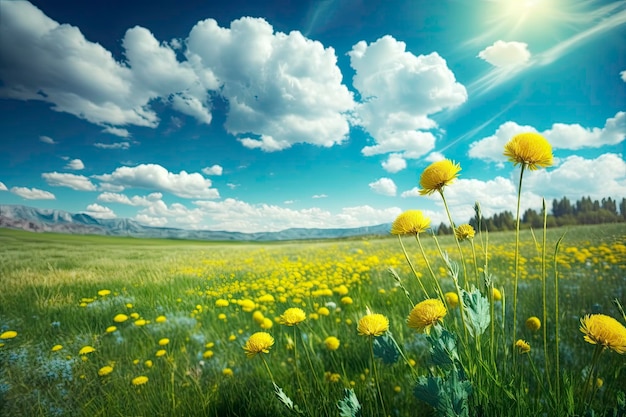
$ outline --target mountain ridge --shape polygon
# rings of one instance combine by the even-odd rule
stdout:
[[[353,228],[291,228],[274,232],[258,232],[250,233],[213,230],[199,230],[145,226],[134,220],[126,218],[106,219],[99,219],[84,213],[71,213],[66,211],[53,209],[42,209],[21,205],[0,205],[0,228],[20,229],[35,232],[52,232],[72,234],[88,234],[118,236],[127,236],[141,238],[152,238],[217,241],[276,241],[345,238],[372,235],[388,235],[391,223]]]

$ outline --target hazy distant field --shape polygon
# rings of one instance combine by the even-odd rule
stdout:
[[[344,388],[352,388],[362,407],[362,416],[383,415],[378,385],[387,415],[416,415],[416,408],[429,416],[430,408],[413,395],[414,379],[429,372],[430,360],[425,336],[406,327],[406,317],[413,306],[387,270],[392,266],[402,278],[413,304],[424,299],[396,238],[310,242],[244,243],[192,242],[25,233],[0,228],[0,333],[15,331],[17,336],[0,341],[0,415],[23,416],[237,416],[271,416],[291,414],[275,395],[264,362],[257,357],[247,358],[242,347],[252,333],[266,330],[276,341],[265,358],[276,383],[307,415],[339,415],[337,404],[344,396]],[[579,320],[584,314],[602,312],[624,322],[613,300],[626,304],[626,224],[568,228],[557,258],[559,277],[560,366],[564,376],[563,397],[577,392],[595,348],[583,340]],[[520,335],[534,347],[528,355],[542,374],[542,335],[523,326],[527,317],[542,315],[541,276],[547,276],[547,299],[554,300],[554,245],[567,229],[548,229],[546,273],[542,275],[540,236],[523,231],[518,316]],[[502,314],[503,302],[511,303],[515,233],[490,233],[488,267],[505,299],[493,303],[493,320],[512,321],[509,312]],[[356,325],[368,308],[389,318],[391,332],[405,357],[390,365],[376,359],[377,377],[374,381],[368,339],[358,335]],[[599,414],[616,406],[616,391],[626,390],[626,356],[610,351],[602,353],[597,370],[603,382],[594,395],[594,408]],[[420,238],[444,292],[455,290],[431,236]],[[532,368],[520,359],[520,381],[503,379],[492,389],[538,396],[540,387],[523,382],[522,375],[531,376]],[[430,293],[435,287],[414,239],[403,240]],[[471,281],[484,265],[484,243],[475,238],[478,263],[475,268],[470,245],[462,245]],[[276,320],[290,306],[304,309],[308,318],[297,327],[286,327]],[[493,345],[487,332],[480,341],[485,349],[505,345],[506,331],[495,329]],[[453,239],[439,238],[442,248],[453,258],[459,254]],[[459,329],[459,311],[450,309],[443,326]],[[496,349],[494,363],[506,363],[513,354],[508,348]],[[484,415],[497,415],[512,399],[500,398]],[[332,335],[341,342],[335,351],[323,342]],[[545,327],[554,334],[554,316],[551,312]],[[538,399],[533,403],[537,410],[550,409]]]

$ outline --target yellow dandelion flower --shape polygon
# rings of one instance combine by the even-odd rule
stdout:
[[[373,313],[365,316],[360,319],[357,328],[359,334],[365,336],[374,336],[376,337],[381,335],[387,331],[389,327],[389,323],[388,318],[381,314]]]
[[[425,231],[430,227],[430,219],[424,216],[421,210],[409,210],[400,214],[393,222],[391,228],[391,234],[396,235],[416,235]]]
[[[596,381],[596,389],[600,389],[604,384],[604,382],[602,378],[597,378]]]
[[[140,315],[138,314],[140,313],[134,312],[130,314],[130,317],[135,320],[138,319],[139,319]]]
[[[306,313],[302,309],[298,308],[289,308],[279,317],[279,323],[288,326],[293,326],[297,325],[302,322],[306,319]]]
[[[85,355],[93,352],[97,349],[93,348],[95,347],[89,346],[88,345],[83,347],[79,350],[79,355]]]
[[[142,385],[148,382],[148,380],[149,380],[147,376],[139,376],[132,379],[132,384],[136,386]]]
[[[100,376],[104,376],[108,375],[113,372],[113,367],[111,366],[105,366],[101,368],[100,368],[98,372],[99,377]]]
[[[458,306],[459,302],[459,298],[456,292],[448,292],[444,294],[448,307],[452,309]]]
[[[167,354],[165,353],[167,353],[165,349],[161,349],[157,351],[155,355],[157,357],[161,357],[165,355]]]
[[[429,334],[432,326],[443,320],[443,317],[448,313],[442,301],[438,299],[427,299],[414,306],[408,317],[407,324],[409,327],[425,333]]]
[[[318,314],[322,316],[329,316],[330,314],[330,312],[328,308],[326,307],[320,307],[317,311]]]
[[[103,290],[99,290],[97,294],[102,297],[106,296],[111,294],[111,291],[107,289],[101,289]]]
[[[55,345],[51,348],[52,353],[53,352],[55,352],[63,349],[63,346],[59,344]]]
[[[208,359],[214,356],[214,352],[210,350],[208,350],[204,352],[202,356],[203,356],[204,359]]]
[[[271,329],[273,326],[273,321],[270,319],[266,317],[265,317],[260,325],[261,328],[265,330]]]
[[[518,353],[522,354],[530,352],[531,348],[529,343],[521,339],[520,339],[516,341],[515,346],[518,350]]]
[[[157,323],[163,323],[167,321],[167,318],[163,315],[161,315],[159,316],[155,319],[156,324]]]
[[[541,321],[538,317],[532,316],[533,317],[529,317],[526,321],[525,324],[528,329],[532,331],[536,331],[540,329],[541,325]]]
[[[227,318],[226,314],[222,313],[221,312],[218,316],[218,319],[221,320],[226,320]]]
[[[499,301],[502,299],[502,295],[500,291],[496,288],[493,288],[492,292],[493,300],[495,301]]]
[[[252,318],[257,324],[262,324],[265,317],[264,316],[262,312],[258,310],[257,310],[253,313]]]
[[[225,299],[218,299],[217,301],[216,299],[215,306],[218,307],[226,307],[229,305],[229,301]]]
[[[146,325],[147,323],[145,319],[139,319],[135,321],[134,324],[139,327]]]
[[[239,304],[244,312],[252,312],[254,309],[256,305],[255,302],[249,299],[244,299],[239,302]]]
[[[151,360],[146,360],[144,363],[144,364],[147,368],[151,368],[153,365],[153,361]]]
[[[348,296],[345,296],[341,298],[340,302],[344,305],[349,305],[353,304],[353,300],[352,298]]]
[[[325,344],[327,350],[332,351],[334,351],[338,349],[340,345],[340,342],[338,338],[334,336],[329,336],[324,340],[324,344]]]
[[[537,133],[531,132],[517,134],[505,145],[504,152],[509,161],[514,163],[514,166],[518,165],[525,165],[531,170],[536,170],[540,167],[550,167],[553,163],[553,158],[551,145],[544,137]]]
[[[618,321],[612,317],[601,314],[594,314],[588,315],[581,319],[581,324],[580,331],[585,333],[584,340],[592,344],[596,344],[615,351],[620,354],[626,353],[626,328]]]
[[[257,332],[252,334],[245,344],[243,348],[245,352],[248,357],[253,357],[257,354],[262,353],[269,353],[270,348],[274,345],[274,339],[269,333],[263,332]]]
[[[230,342],[231,340],[231,342],[236,340],[237,339],[236,335],[232,334],[231,334],[228,339]]]
[[[459,164],[447,159],[445,159],[433,163],[426,168],[421,175],[419,184],[422,189],[419,191],[421,195],[429,195],[437,191],[441,191],[446,186],[452,183],[458,176],[458,174],[461,170],[460,164]]]
[[[108,328],[107,326],[106,333],[112,333],[116,331],[117,329],[117,327],[115,326],[109,326]]]
[[[16,337],[18,333],[15,331],[13,331],[9,330],[11,331],[6,331],[1,334],[0,335],[0,339],[6,340],[7,339],[11,339]]]
[[[475,235],[475,231],[473,227],[471,225],[467,224],[463,224],[458,226],[455,230],[455,234],[458,240],[461,241],[469,239],[473,239]]]
[[[131,303],[127,303],[126,306],[128,309],[132,309],[133,308],[133,304]]]
[[[169,345],[170,339],[166,338],[163,338],[159,340],[158,343],[161,346],[166,346],[168,343]]]
[[[394,392],[399,393],[403,390],[402,389],[400,386],[394,386]]]
[[[223,368],[222,374],[227,377],[232,377],[233,375],[233,370],[230,368],[225,368],[224,370]]]
[[[121,323],[127,321],[129,317],[127,315],[123,314],[117,314],[113,319],[113,321],[117,323]]]

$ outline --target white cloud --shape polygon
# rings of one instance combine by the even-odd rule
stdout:
[[[325,194],[315,194],[317,195],[313,195],[312,198],[315,199],[327,198],[329,196]]]
[[[120,149],[125,150],[130,148],[130,143],[128,142],[120,142],[109,144],[97,142],[93,144],[95,147],[103,149]]]
[[[407,164],[406,160],[403,158],[401,154],[393,153],[388,156],[387,161],[383,161],[382,166],[386,171],[392,173],[396,173],[406,168]]]
[[[0,191],[6,191],[8,190],[6,186],[3,182],[0,182]]]
[[[620,72],[620,76],[622,80],[622,81],[626,82],[626,70]]]
[[[422,195],[418,192],[420,191],[419,187],[414,187],[409,190],[402,192],[401,195],[402,198],[415,197],[419,197]]]
[[[436,152],[436,151],[428,154],[424,159],[425,161],[430,162],[436,162],[441,160],[446,159],[444,155],[440,152]]]
[[[95,176],[93,177],[107,184],[127,188],[139,188],[167,192],[185,198],[204,198],[208,199],[219,198],[219,194],[217,189],[211,188],[212,182],[208,179],[204,178],[200,173],[189,173],[182,171],[178,174],[170,172],[162,166],[155,164],[142,164],[135,167],[129,167],[125,166],[117,168],[113,173]]]
[[[128,130],[123,128],[118,128],[109,126],[102,130],[103,133],[108,133],[117,136],[121,137],[126,138],[130,137],[130,134]]]
[[[67,163],[65,167],[66,169],[77,170],[81,170],[85,168],[84,163],[79,159],[72,159]]]
[[[117,217],[113,211],[110,208],[102,206],[98,204],[91,204],[87,206],[87,210],[82,213],[87,214],[92,217],[100,219],[112,219]]]
[[[245,147],[274,151],[288,148],[297,143],[307,143],[328,147],[348,139],[349,125],[345,113],[353,107],[352,95],[342,83],[342,75],[337,65],[337,59],[333,48],[325,48],[321,43],[305,38],[298,30],[287,34],[273,31],[273,27],[263,19],[245,17],[232,21],[229,28],[221,28],[213,18],[198,22],[191,31],[188,39],[186,57],[200,77],[215,77],[221,87],[220,92],[229,103],[229,110],[225,126],[228,132],[236,136]]]
[[[447,66],[446,61],[435,52],[428,55],[416,56],[406,50],[406,44],[387,35],[368,45],[365,41],[357,42],[349,53],[351,66],[355,71],[353,84],[363,98],[356,108],[357,123],[363,127],[374,139],[376,144],[362,149],[362,153],[367,156],[392,152],[403,152],[403,158],[417,158],[425,154],[434,147],[435,137],[429,130],[438,126],[429,116],[442,110],[455,107],[467,101],[467,93],[463,85],[457,82],[453,73]]]
[[[207,175],[212,175],[221,176],[223,172],[223,167],[220,167],[222,166],[216,164],[210,167],[202,168],[202,172]]]
[[[55,140],[48,136],[39,136],[39,140],[44,143],[51,144],[56,144],[59,142],[53,141]],[[1,46],[1,41],[0,44]]]
[[[583,148],[596,148],[607,145],[617,145],[626,139],[626,112],[618,112],[615,117],[607,119],[603,128],[585,128],[578,124],[572,124],[554,123],[551,129],[541,132],[555,149],[566,149],[575,150]],[[514,122],[508,121],[499,126],[494,135],[479,140],[470,144],[468,155],[474,158],[503,163],[506,159],[503,155],[504,146],[511,138],[520,133],[527,132],[538,132],[533,126],[521,126]]]
[[[389,178],[384,177],[373,182],[368,184],[370,188],[376,193],[383,195],[390,196],[395,196],[397,191],[397,187],[393,180]]]
[[[51,200],[55,199],[54,194],[46,191],[35,188],[17,187],[11,187],[10,192],[19,196],[25,199],[34,200]]]
[[[161,227],[165,226],[168,222],[168,220],[164,217],[155,217],[149,216],[145,214],[138,214],[134,219],[138,222],[151,227]]]
[[[53,173],[43,173],[42,177],[49,185],[54,186],[61,186],[68,187],[75,190],[82,191],[92,191],[96,190],[96,186],[85,176],[67,173],[51,172]]]
[[[146,196],[134,196],[130,198],[126,195],[117,193],[109,192],[103,192],[97,197],[98,201],[103,201],[103,202],[124,204],[134,206],[151,206],[155,202],[162,198],[162,194],[157,192],[156,193],[152,193]]]
[[[295,227],[310,228],[346,228],[377,225],[392,222],[402,210],[396,207],[382,209],[376,209],[369,206],[364,206],[343,208],[339,213],[334,213],[318,208],[311,208],[296,210],[273,205],[261,204],[255,205],[229,198],[222,201],[198,201],[194,202],[202,211],[203,215],[207,218],[208,228],[214,230],[246,232],[277,231]]]
[[[497,67],[502,67],[520,65],[526,63],[530,59],[531,55],[527,48],[528,44],[521,42],[507,42],[499,40],[492,45],[479,52],[478,57]]]

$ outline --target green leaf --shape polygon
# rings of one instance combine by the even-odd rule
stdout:
[[[385,364],[391,364],[395,363],[399,359],[400,353],[389,331],[381,336],[374,339],[373,344],[373,349],[375,357],[381,358]]]
[[[455,337],[454,334],[437,324],[433,328],[430,335],[427,338],[431,345],[430,351],[432,360],[435,365],[443,367],[449,367],[460,361],[457,350]]]
[[[273,383],[275,393],[279,400],[290,410],[295,412],[299,414],[303,414],[303,413],[299,408],[298,406],[293,403],[293,402],[286,394],[277,384]]]
[[[472,287],[472,291],[468,293],[468,292],[462,289],[460,291],[462,300],[464,307],[463,312],[464,310],[466,328],[473,337],[481,335],[488,327],[490,323],[490,311],[488,299],[482,295],[478,289]]]
[[[361,406],[356,396],[356,395],[352,389],[344,389],[344,398],[337,403],[338,409],[339,407],[341,417],[357,417],[361,416]]]

